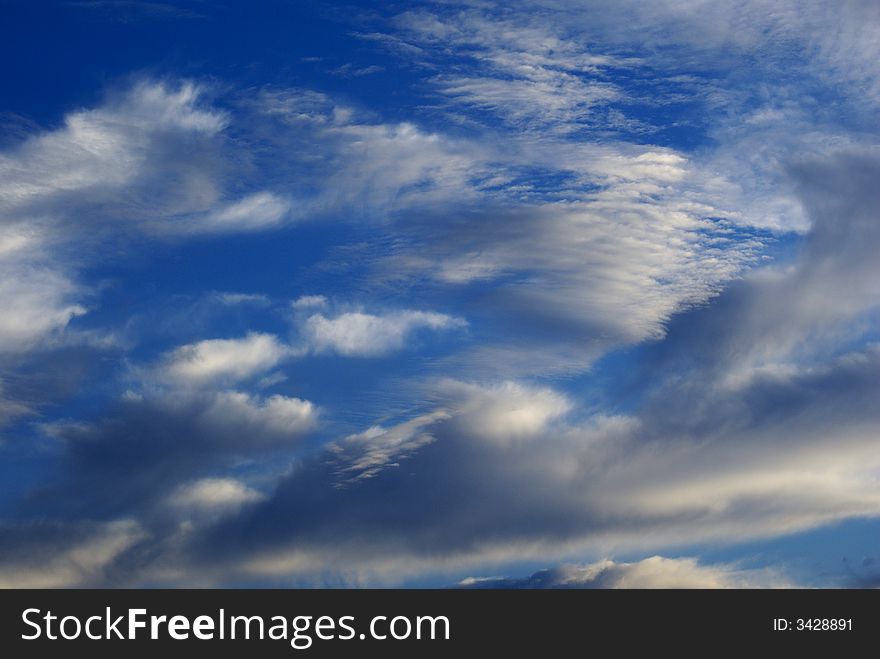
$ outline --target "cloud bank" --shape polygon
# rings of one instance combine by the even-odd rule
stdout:
[[[306,585],[451,584],[473,587],[763,587],[821,583],[820,574],[787,574],[785,561],[706,560],[707,546],[750,557],[750,546],[878,517],[880,350],[880,158],[875,117],[879,78],[875,4],[818,2],[805,7],[751,0],[731,6],[670,0],[654,3],[554,2],[425,2],[348,17],[331,27],[352,51],[304,55],[269,76],[259,66],[131,76],[41,113],[42,122],[17,119],[0,157],[0,586]],[[868,563],[856,577],[825,569],[837,585],[877,581]],[[561,565],[520,579],[472,576],[529,573],[537,565]],[[214,21],[205,20],[205,37],[229,41]],[[252,62],[269,55],[251,43]]]

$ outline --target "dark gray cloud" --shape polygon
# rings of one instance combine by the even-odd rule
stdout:
[[[232,391],[171,391],[146,398],[135,397],[121,402],[102,419],[91,423],[59,423],[47,428],[59,443],[58,470],[51,485],[29,494],[25,506],[50,517],[65,519],[110,519],[149,512],[170,496],[178,486],[256,458],[295,448],[298,441],[315,426],[318,410],[309,402],[281,396],[259,397]]]

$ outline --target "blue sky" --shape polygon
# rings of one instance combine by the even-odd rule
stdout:
[[[860,586],[878,583],[880,260],[878,6],[871,2],[568,1],[347,3],[317,2],[0,2],[0,50],[4,59],[0,112],[0,586],[353,586],[520,585],[605,587]]]

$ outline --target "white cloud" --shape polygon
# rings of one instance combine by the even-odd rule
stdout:
[[[316,352],[332,352],[349,356],[378,356],[403,348],[410,334],[421,328],[439,330],[463,327],[466,321],[439,313],[419,311],[400,311],[381,316],[358,312],[344,313],[330,319],[321,314],[314,314],[305,321],[302,332],[309,347]]]
[[[662,337],[671,316],[711,298],[758,260],[764,246],[762,239],[737,233],[729,212],[701,181],[701,172],[674,150],[562,147],[555,150],[558,167],[568,169],[570,174],[594,185],[589,191],[573,188],[569,201],[536,200],[516,207],[505,202],[503,190],[497,206],[478,212],[468,209],[452,224],[427,210],[421,221],[412,220],[395,226],[395,249],[376,255],[377,276],[419,285],[426,276],[443,285],[478,286],[489,291],[482,309],[519,331],[513,337],[500,333],[460,359],[456,367],[494,370],[506,377],[557,371],[555,360],[545,358],[564,351],[560,366],[573,371],[583,370],[597,357],[618,346]],[[504,351],[521,353],[510,358],[494,358]],[[542,146],[533,150],[536,161],[545,155]]]
[[[128,185],[149,166],[156,140],[175,131],[213,134],[223,129],[227,120],[224,114],[201,109],[197,106],[200,90],[192,83],[184,83],[176,91],[163,84],[140,83],[125,94],[96,109],[73,112],[66,117],[62,128],[32,137],[14,151],[0,154],[0,204],[5,208],[19,208],[30,202],[45,203],[48,198],[58,198],[66,193],[88,193],[96,199],[102,199]]]
[[[243,506],[263,499],[264,495],[233,478],[207,478],[182,485],[176,489],[169,498],[169,502],[172,506],[189,510],[216,512],[226,512],[238,510]]]
[[[235,382],[272,369],[283,359],[292,354],[288,347],[280,343],[276,337],[268,334],[251,333],[241,339],[209,339],[177,348],[167,355],[158,368],[160,377],[182,385],[209,385],[219,382]]]
[[[516,349],[536,358],[505,375],[515,376],[551,371],[534,365],[540,354],[563,351],[580,357],[562,360],[570,370],[582,370],[601,354],[615,346],[661,336],[671,315],[707,300],[757,260],[764,246],[760,239],[735,233],[736,225],[760,226],[769,224],[757,202],[746,215],[737,212],[743,196],[740,187],[706,163],[669,148],[614,143],[583,143],[520,131],[501,138],[467,140],[424,131],[412,124],[386,125],[366,122],[358,113],[334,104],[331,98],[300,90],[266,91],[254,103],[258,112],[282,122],[274,136],[284,154],[304,152],[306,145],[320,145],[321,157],[289,165],[300,183],[317,191],[298,205],[298,213],[315,216],[349,214],[380,220],[373,255],[375,279],[420,285],[426,277],[439,284],[457,286],[479,283],[495,288],[487,306],[508,325],[519,323],[577,327],[588,345],[560,345],[549,335],[539,349],[532,344]],[[587,55],[577,61],[575,45],[569,43],[566,67],[598,68],[611,61]],[[491,351],[514,350],[514,346],[490,345],[461,361],[485,364]],[[495,370],[521,360],[496,360]]]
[[[597,74],[610,65],[623,66],[626,60],[606,55],[595,55],[586,51],[582,43],[561,37],[553,25],[540,25],[524,12],[514,19],[490,18],[477,10],[441,16],[423,11],[408,11],[395,18],[393,23],[403,31],[403,36],[421,47],[420,54],[429,59],[431,55],[447,56],[453,48],[458,57],[472,58],[473,70],[463,74],[439,74],[432,79],[443,94],[462,104],[493,112],[520,129],[560,129],[567,132],[590,121],[594,107],[620,98],[620,89]]]
[[[2,204],[0,204],[0,306],[5,310],[0,316],[0,355],[32,349],[48,339],[56,338],[74,317],[87,313],[85,307],[77,302],[84,294],[83,287],[77,284],[52,255],[51,234],[43,222],[3,221],[10,219],[2,215]]]
[[[277,225],[287,214],[288,202],[264,190],[232,202],[224,201],[225,171],[222,134],[230,118],[226,113],[206,106],[204,89],[192,83],[168,84],[144,80],[123,92],[111,93],[102,105],[69,113],[59,128],[35,133],[15,147],[0,153],[0,305],[6,310],[0,319],[0,352],[35,350],[64,330],[72,318],[87,312],[83,300],[94,292],[78,281],[77,272],[92,261],[110,238],[129,237],[132,231],[183,233],[261,229]]]
[[[10,262],[0,257],[0,304],[4,310],[0,317],[0,353],[24,351],[37,346],[47,337],[55,334],[66,327],[72,318],[86,313],[85,307],[74,301],[81,288],[61,273],[37,263]]]
[[[511,382],[505,382],[492,388],[448,380],[439,383],[438,394],[441,398],[450,397],[456,425],[462,432],[487,440],[500,443],[539,438],[546,432],[550,423],[562,417],[571,410],[572,404],[566,397],[548,388],[534,388]]]
[[[385,469],[399,467],[401,462],[418,449],[434,441],[434,437],[426,429],[439,420],[449,418],[448,412],[438,411],[405,422],[389,428],[374,426],[360,433],[352,435],[339,442],[332,444],[327,450],[332,454],[337,454],[340,458],[336,471],[339,480],[337,484],[342,485],[373,477]]]
[[[209,404],[200,415],[200,421],[207,429],[227,433],[240,433],[241,438],[254,437],[262,437],[274,440],[301,436],[314,428],[317,423],[319,413],[318,409],[312,402],[293,397],[274,395],[264,398],[237,391],[223,391],[213,395]]]
[[[244,103],[242,109],[251,112],[245,117],[251,129],[271,146],[272,166],[299,196],[293,205],[292,215],[296,218],[365,217],[372,220],[387,218],[396,211],[439,200],[460,199],[473,195],[472,177],[479,172],[488,173],[487,149],[480,143],[428,132],[411,122],[379,123],[348,106],[336,102],[328,96],[301,89],[264,90],[257,98]]]
[[[228,203],[203,215],[194,216],[188,221],[168,224],[166,228],[170,233],[209,233],[255,231],[275,227],[283,223],[290,210],[290,203],[277,195],[263,191],[251,194],[237,201]]]

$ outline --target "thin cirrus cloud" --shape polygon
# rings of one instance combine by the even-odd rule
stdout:
[[[474,65],[468,75],[438,74],[432,80],[440,92],[454,102],[496,113],[507,122],[520,128],[573,130],[589,122],[596,107],[619,98],[621,91],[604,76],[597,75],[604,67],[625,65],[625,59],[585,52],[582,45],[562,37],[543,26],[525,21],[520,22],[489,19],[477,11],[446,17],[423,9],[404,13],[394,18],[394,24],[410,42],[420,47],[423,54],[445,52],[435,46],[453,49],[462,57],[468,57]]]

